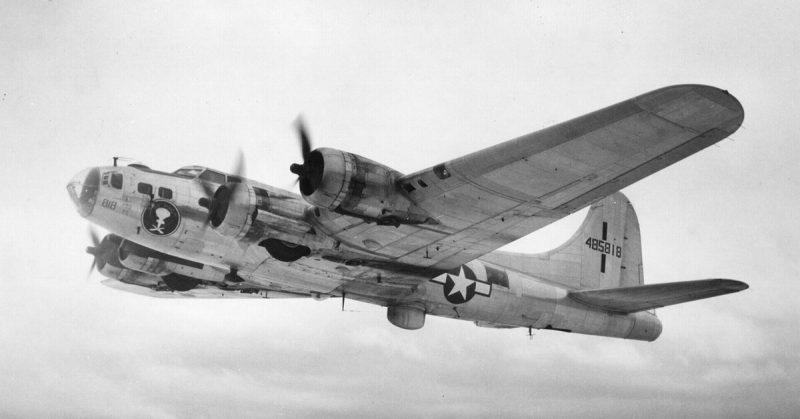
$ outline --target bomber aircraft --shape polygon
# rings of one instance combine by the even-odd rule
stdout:
[[[745,283],[724,278],[644,285],[639,222],[631,203],[619,190],[733,134],[744,121],[741,103],[726,91],[704,85],[677,85],[653,91],[588,114],[407,175],[353,153],[327,148],[312,149],[303,121],[297,121],[303,161],[289,168],[299,178],[300,195],[244,178],[242,155],[232,174],[194,165],[166,173],[138,164],[92,167],[79,172],[66,187],[81,216],[111,232],[101,240],[92,232],[93,245],[87,248],[107,286],[152,296],[229,298],[234,297],[269,298],[299,297],[352,299],[386,307],[388,321],[403,329],[421,329],[428,314],[471,321],[480,327],[544,329],[648,341],[654,341],[663,330],[654,308],[745,290]],[[581,228],[562,246],[541,254],[508,253],[497,249],[587,206],[591,206]]]

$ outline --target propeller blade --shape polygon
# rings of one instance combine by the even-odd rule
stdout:
[[[93,258],[92,262],[86,276],[86,280],[88,280],[91,276],[92,272],[93,272],[97,265],[97,261],[96,257],[94,258]]]
[[[310,167],[309,161],[311,157],[312,149],[310,138],[303,119],[302,116],[298,116],[294,124],[297,131],[300,142],[303,161],[301,165],[296,163],[290,166],[290,171],[297,175],[297,180],[301,186],[301,192],[303,189],[303,185],[306,184],[308,179],[311,174],[312,167]]]
[[[307,160],[311,152],[311,146],[310,137],[306,129],[304,121],[302,116],[298,116],[295,124],[301,144],[301,149],[304,165]]]
[[[241,181],[245,174],[246,167],[245,158],[242,150],[239,148],[237,155],[237,159],[232,174]],[[234,193],[239,186],[241,182],[230,182],[227,184],[230,189],[230,196]]]
[[[88,232],[91,240],[94,247],[96,247],[100,244],[100,240],[99,237],[94,229],[89,226],[88,228]]]
[[[245,158],[243,152],[240,147],[237,154],[237,159],[232,174],[239,178],[245,177],[246,166],[245,162]]]
[[[90,239],[92,242],[92,246],[87,247],[86,250],[87,253],[92,255],[93,259],[86,277],[87,281],[89,279],[94,269],[97,267],[99,254],[98,254],[99,248],[101,244],[101,240],[98,235],[96,231],[90,226],[88,228],[88,232]]]
[[[201,180],[199,182],[204,191],[205,196],[210,200],[213,196],[216,190],[209,184]]]
[[[199,205],[209,210],[203,224],[203,228],[207,227],[211,222],[215,215],[215,211],[220,208],[219,205],[226,206],[227,201],[233,194],[244,180],[246,168],[245,158],[242,149],[239,148],[235,164],[227,183],[226,184],[215,187],[210,184],[201,180],[199,182],[203,189],[205,197],[199,199]],[[220,194],[221,188],[227,188],[227,192]]]

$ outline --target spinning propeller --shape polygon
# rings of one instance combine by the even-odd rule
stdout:
[[[290,171],[298,176],[297,180],[300,184],[300,191],[307,196],[314,192],[321,182],[324,165],[323,159],[320,153],[312,151],[310,138],[302,118],[298,117],[295,126],[300,141],[303,164],[294,164],[290,165]],[[239,186],[241,182],[228,182],[214,189],[212,185],[200,179],[200,183],[206,195],[200,199],[199,204],[208,209],[208,215],[204,225],[210,224],[214,227],[219,226],[225,218],[231,198]],[[236,164],[232,173],[237,178],[242,179],[245,174],[245,159],[241,148],[238,152]],[[275,195],[274,198],[281,199],[291,198]]]
[[[98,261],[102,255],[101,248],[100,250],[101,241],[98,236],[96,232],[89,226],[88,232],[93,245],[86,248],[86,253],[93,255],[92,263],[87,274],[87,280],[91,275],[92,271],[98,266]]]
[[[302,165],[297,163],[290,165],[290,171],[298,176],[301,192],[305,195],[310,195],[319,185],[321,181],[323,165],[321,154],[312,152],[310,138],[306,129],[302,118],[299,116],[295,124],[300,142],[303,161]]]
[[[108,262],[115,266],[120,263],[115,262],[117,256],[116,251],[122,242],[122,238],[113,234],[108,234],[101,240],[96,231],[90,226],[88,229],[89,236],[93,246],[86,247],[86,252],[94,257],[86,278],[87,280],[95,268],[101,270]]]
[[[210,224],[215,227],[220,225],[224,219],[228,209],[230,197],[233,195],[241,183],[241,178],[243,178],[245,173],[245,161],[243,153],[239,148],[236,163],[232,172],[233,176],[239,181],[230,181],[222,185],[215,189],[210,184],[200,179],[200,183],[205,193],[206,197],[200,199],[199,204],[208,209],[208,217],[205,221],[205,225]]]

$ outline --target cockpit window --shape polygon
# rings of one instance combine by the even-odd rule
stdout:
[[[179,169],[174,172],[174,174],[179,175],[191,177],[193,178],[198,176],[204,169],[200,167],[185,167]]]
[[[205,170],[200,176],[201,179],[215,183],[222,184],[226,183],[226,177],[224,174],[210,170]]]
[[[112,187],[118,189],[122,189],[123,183],[123,177],[121,173],[112,173],[110,183]]]

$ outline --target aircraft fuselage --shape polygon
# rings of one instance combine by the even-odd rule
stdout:
[[[108,166],[89,169],[78,175],[70,184],[77,188],[95,181],[86,179],[90,176],[97,178],[94,196],[73,198],[86,218],[122,238],[152,251],[175,257],[177,261],[159,261],[159,254],[142,254],[137,265],[134,254],[122,263],[148,276],[149,282],[139,284],[154,287],[160,274],[175,273],[200,280],[199,287],[216,287],[226,291],[219,296],[231,296],[229,291],[244,290],[248,295],[279,296],[311,296],[322,299],[333,296],[380,304],[380,300],[390,298],[399,301],[389,313],[390,320],[400,327],[416,329],[425,322],[421,313],[472,321],[483,327],[526,327],[654,341],[661,332],[660,321],[650,313],[618,314],[592,309],[567,297],[568,289],[547,280],[479,260],[473,261],[453,273],[391,265],[375,266],[358,262],[370,256],[327,237],[321,237],[318,228],[312,236],[305,230],[314,229],[314,208],[296,194],[246,179],[237,179],[250,190],[260,190],[263,198],[256,216],[250,215],[250,229],[259,231],[249,240],[247,232],[230,236],[221,233],[208,222],[209,211],[203,203],[208,191],[226,183],[227,174],[196,167],[198,173],[215,173],[206,180],[196,176],[170,174],[137,167]],[[311,248],[312,254],[288,263],[275,258],[259,243],[268,237]],[[230,271],[235,271],[241,282],[225,280]],[[502,276],[487,278],[487,268]],[[275,291],[252,292],[262,288]]]

